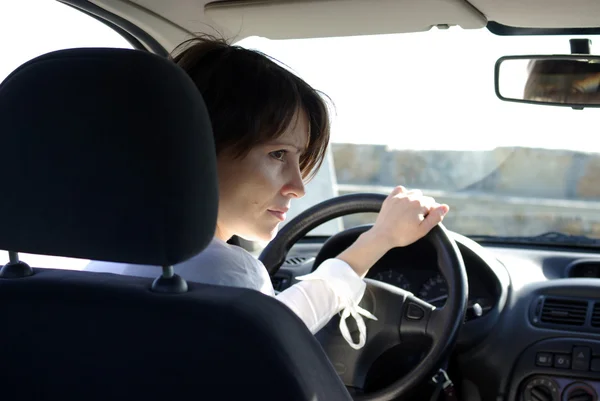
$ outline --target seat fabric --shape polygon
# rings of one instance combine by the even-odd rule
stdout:
[[[182,262],[202,251],[214,235],[218,200],[215,151],[209,119],[202,98],[187,75],[171,61],[140,51],[117,49],[71,49],[47,54],[22,65],[0,85],[0,148],[3,154],[0,176],[0,249],[12,251],[111,261],[166,266]],[[298,317],[279,301],[252,290],[188,283],[187,292],[169,293],[153,291],[153,279],[90,272],[46,269],[38,265],[31,275],[0,279],[0,400],[89,400],[242,400],[331,401],[351,399],[321,347]],[[15,262],[3,266],[1,275],[19,265]]]

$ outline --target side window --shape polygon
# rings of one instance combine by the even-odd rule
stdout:
[[[76,9],[54,0],[0,0],[0,83],[4,80],[10,73],[24,63],[40,55],[57,50],[72,48],[89,47],[132,48],[128,41],[108,26]],[[34,267],[42,267],[66,269],[81,269],[87,264],[87,260],[72,259],[37,255],[20,254],[20,259]],[[0,249],[0,267],[9,261],[8,252]]]
[[[14,70],[27,61],[43,54],[57,50],[70,48],[93,47],[133,48],[128,41],[110,27],[74,8],[54,0],[1,0],[0,8],[0,82]]]

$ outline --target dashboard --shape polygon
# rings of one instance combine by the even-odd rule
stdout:
[[[434,246],[431,242],[422,240],[405,247],[395,248],[386,253],[369,271],[366,277],[399,287],[412,293],[421,299],[437,307],[443,307],[448,296],[448,286],[437,265],[437,254]],[[469,295],[466,322],[486,317],[488,322],[494,319],[502,309],[505,303],[509,280],[506,270],[496,259],[485,255],[480,246],[467,238],[454,233],[449,233],[454,237],[463,258],[468,278]],[[367,229],[364,225],[347,230],[328,239],[319,251],[314,264],[318,266],[325,259],[335,257],[353,243],[359,235]],[[491,327],[483,323],[463,337],[465,347]]]
[[[403,255],[398,255],[394,252],[390,252],[375,265],[369,272],[367,277],[396,286],[412,293],[421,299],[439,307],[443,306],[448,296],[448,288],[444,277],[440,274],[436,265],[423,263]],[[469,306],[480,305],[482,315],[486,313],[494,306],[495,300],[491,290],[487,287],[474,271],[469,277]]]
[[[469,286],[469,311],[459,335],[449,371],[460,392],[460,399],[465,401],[600,401],[600,251],[592,249],[493,243],[476,243],[466,237],[451,232],[464,260]],[[438,270],[436,255],[426,241],[420,241],[410,246],[390,251],[372,267],[366,277],[399,287],[436,306],[443,307],[448,291],[445,280]],[[347,230],[348,235],[333,246],[324,247],[334,238],[303,239],[293,247],[275,280],[280,290],[294,283],[294,276],[311,272],[313,264],[335,255],[353,242],[361,231],[356,228]],[[329,253],[321,254],[326,247]]]

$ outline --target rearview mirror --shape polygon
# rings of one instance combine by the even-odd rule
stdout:
[[[526,103],[565,106],[581,109],[585,107],[600,107],[600,56],[582,55],[544,55],[542,56],[508,56],[502,57],[496,62],[495,71],[495,91],[500,100]]]

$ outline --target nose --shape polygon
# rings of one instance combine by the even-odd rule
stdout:
[[[298,168],[293,169],[288,179],[282,189],[282,195],[286,197],[295,198],[302,198],[305,194],[305,188],[304,183],[300,169]]]

